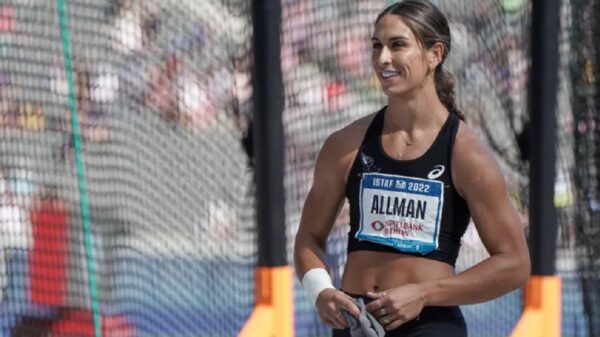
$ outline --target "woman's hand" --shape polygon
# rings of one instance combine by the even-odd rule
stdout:
[[[418,317],[425,305],[424,300],[424,292],[418,284],[407,284],[407,285],[376,293],[368,291],[367,296],[373,299],[366,307],[367,311],[373,315],[383,325],[386,330],[392,330],[413,319]]]
[[[358,319],[360,312],[358,307],[347,294],[336,289],[330,288],[320,292],[317,298],[316,305],[321,321],[327,325],[335,329],[344,329],[349,327],[348,323],[342,313],[342,310],[346,310],[353,316]]]

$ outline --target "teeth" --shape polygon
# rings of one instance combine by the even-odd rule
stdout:
[[[381,73],[382,77],[387,78],[399,75],[400,73],[397,71],[382,71]]]

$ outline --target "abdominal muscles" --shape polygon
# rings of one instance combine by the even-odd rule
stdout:
[[[424,281],[444,278],[454,274],[454,268],[446,263],[417,256],[396,253],[369,251],[357,251],[349,254],[342,281],[342,289],[349,293],[360,295],[364,295],[368,291],[376,292],[386,290],[406,284],[423,282]]]

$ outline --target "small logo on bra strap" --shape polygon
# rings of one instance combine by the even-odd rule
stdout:
[[[362,166],[363,171],[372,172],[379,172],[380,169],[375,166],[373,157],[367,155],[362,152],[361,151],[360,157],[361,155],[360,159]]]

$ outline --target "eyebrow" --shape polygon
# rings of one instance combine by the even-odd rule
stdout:
[[[390,40],[388,41],[392,42],[400,40],[400,41],[405,42],[409,41],[409,39],[403,36],[394,36],[388,39]],[[371,41],[378,41],[380,40],[376,37],[374,35],[371,39]]]

